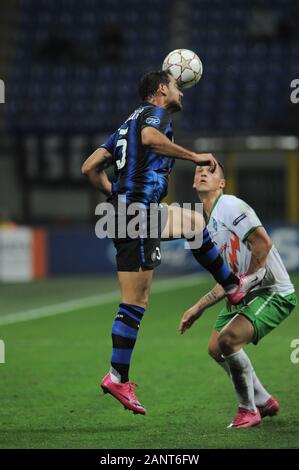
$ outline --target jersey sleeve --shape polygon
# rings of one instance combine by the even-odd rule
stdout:
[[[141,129],[148,127],[153,127],[160,131],[160,132],[165,133],[167,129],[171,124],[171,118],[169,114],[165,109],[157,107],[151,107],[144,110],[141,117]]]
[[[113,154],[114,145],[117,133],[118,132],[114,132],[113,134],[109,136],[109,138],[99,147],[101,148],[105,148],[112,156]]]
[[[257,228],[262,226],[261,222],[254,210],[245,202],[237,197],[224,195],[221,199],[221,204],[220,211],[222,220],[226,227],[236,234],[244,242],[252,232]]]

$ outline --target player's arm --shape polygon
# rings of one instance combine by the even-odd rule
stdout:
[[[107,195],[111,194],[112,186],[106,174],[105,169],[112,165],[112,155],[106,149],[101,147],[94,152],[86,159],[81,168],[82,173],[88,177],[90,182],[96,189],[100,189],[100,191]]]
[[[199,154],[189,150],[172,142],[161,132],[153,127],[147,126],[142,129],[141,133],[142,145],[148,146],[155,152],[159,154],[174,158],[192,161],[196,164],[202,164],[213,166],[215,169],[217,164],[215,159],[211,153],[205,153]]]
[[[272,247],[272,242],[264,227],[258,227],[250,233],[246,239],[250,244],[252,253],[249,268],[247,273],[251,274],[255,272],[262,267],[264,267],[266,264],[267,257]]]
[[[209,292],[205,295],[195,304],[184,313],[179,326],[179,330],[182,335],[186,330],[190,328],[197,319],[200,318],[204,311],[208,308],[214,305],[220,301],[225,297],[225,292],[222,286],[216,283],[216,286]]]
[[[253,274],[261,268],[265,266],[268,254],[272,246],[272,242],[256,213],[249,205],[240,199],[229,195],[222,198],[222,205],[218,210],[222,209],[221,218],[226,227],[234,233],[241,240],[249,245],[252,254],[250,264],[248,268],[247,274]]]

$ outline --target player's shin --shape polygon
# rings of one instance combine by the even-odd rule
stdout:
[[[216,361],[219,365],[220,366],[221,366],[231,379],[231,375],[230,371],[229,366],[226,360],[225,359],[222,361]]]
[[[248,357],[242,349],[239,351],[224,357],[229,367],[231,377],[236,393],[239,402],[242,407],[252,411],[256,411],[256,407],[254,397],[253,372],[252,365]]]
[[[271,396],[264,387],[257,376],[255,371],[253,367],[252,369],[252,373],[254,392],[254,397],[255,405],[257,406],[261,406],[265,404],[269,399]],[[228,364],[225,358],[222,362],[218,360],[216,362],[222,367],[229,377],[231,380],[231,372]],[[244,350],[244,354],[246,354]]]
[[[112,328],[112,337],[113,349],[111,361],[110,377],[113,382],[120,382],[124,383],[129,381],[129,370],[132,352],[136,341],[141,320],[145,310],[141,307],[129,304],[121,303]]]
[[[261,383],[256,374],[254,369],[252,369],[253,380],[254,390],[254,397],[256,406],[261,406],[265,404],[271,397],[271,396]]]
[[[197,262],[209,272],[219,284],[221,284],[226,291],[230,289],[233,285],[239,285],[239,279],[230,269],[225,263],[222,258],[217,248],[212,241],[209,233],[206,227],[203,231],[203,240],[202,244],[200,248],[193,249],[191,248],[192,253]]]

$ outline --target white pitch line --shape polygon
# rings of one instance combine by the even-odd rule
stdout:
[[[120,300],[120,294],[119,290],[113,290],[113,291],[106,293],[82,298],[51,305],[41,307],[25,311],[15,313],[11,313],[0,317],[0,326],[33,320],[66,313],[90,307],[111,303]],[[208,279],[207,275],[199,273],[200,274],[195,274],[183,276],[171,279],[161,280],[162,281],[157,280],[157,284],[154,283],[151,292],[153,294],[188,287],[194,285],[198,285],[202,282]]]

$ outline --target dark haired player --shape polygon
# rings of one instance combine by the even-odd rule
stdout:
[[[215,169],[217,164],[212,154],[198,154],[173,143],[171,114],[181,110],[183,94],[178,88],[174,77],[166,71],[155,71],[144,76],[139,85],[139,92],[142,103],[116,131],[110,136],[108,140],[87,159],[82,167],[82,172],[89,176],[91,183],[109,197],[109,201],[117,207],[118,197],[122,198],[126,204],[138,203],[147,210],[152,203],[158,206],[161,200],[167,193],[169,176],[176,158],[190,161],[198,165],[205,163]],[[121,294],[121,302],[112,329],[112,338],[113,348],[110,372],[104,377],[101,386],[105,393],[110,393],[126,407],[136,413],[145,414],[145,408],[139,403],[134,390],[135,385],[129,381],[129,367],[132,353],[137,337],[139,327],[146,308],[153,275],[153,269],[161,263],[160,244],[160,237],[152,238],[121,238],[116,235],[114,241]],[[261,280],[263,272],[257,273],[257,276],[236,277],[223,261],[212,241],[202,219],[200,228],[203,229],[203,242],[200,248],[192,250],[193,255],[200,264],[211,273],[217,282],[222,285],[228,297],[233,304],[239,302],[253,285]],[[114,165],[115,176],[112,185],[104,170],[109,165]],[[177,237],[182,229],[174,224],[169,231],[170,237]],[[187,212],[183,209],[175,208],[183,212],[183,216],[198,220],[198,214],[191,211]]]

